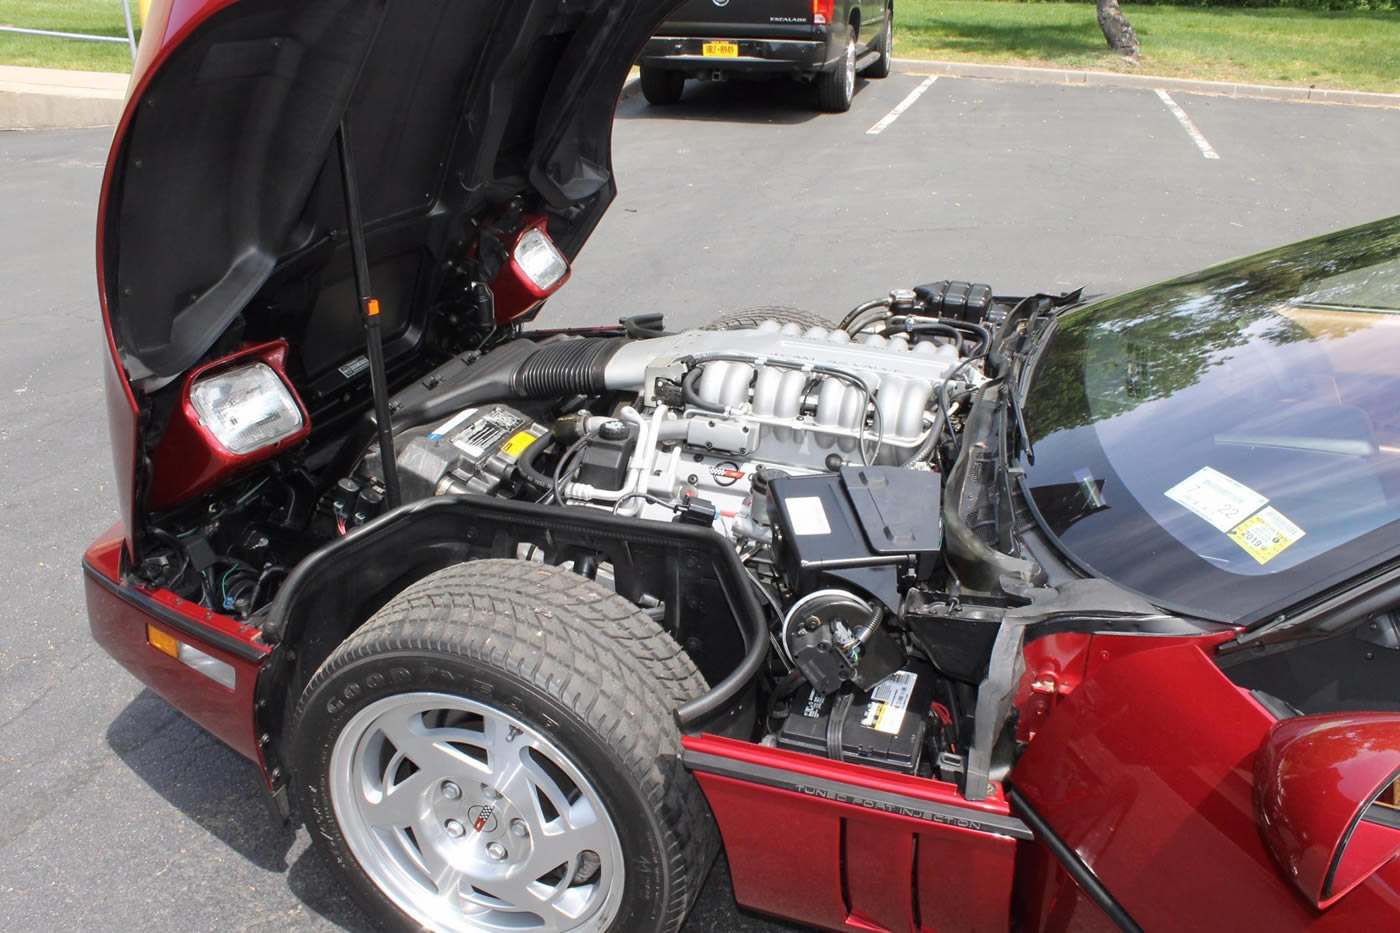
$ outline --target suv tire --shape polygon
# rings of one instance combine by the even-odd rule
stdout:
[[[816,81],[819,105],[823,111],[837,113],[849,111],[853,100],[856,69],[856,35],[854,27],[848,26],[846,30],[846,40],[841,59],[836,69],[819,74]]]
[[[650,104],[660,106],[672,105],[678,103],[684,90],[685,74],[680,71],[642,66],[640,70],[640,82],[643,95]]]
[[[433,929],[467,933],[522,921],[522,909],[562,931],[673,933],[680,928],[719,847],[714,822],[696,782],[681,764],[680,735],[670,713],[708,688],[677,642],[638,608],[602,585],[557,567],[516,560],[483,560],[447,567],[408,587],[333,651],[302,692],[292,727],[293,793],[314,845],[357,902],[386,930]]]
[[[879,53],[877,59],[864,70],[863,75],[868,78],[877,79],[885,79],[892,71],[892,30],[893,10],[891,6],[887,14],[881,36],[876,47]]]

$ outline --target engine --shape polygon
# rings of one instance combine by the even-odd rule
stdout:
[[[772,541],[766,510],[753,508],[753,488],[777,478],[836,473],[846,466],[889,467],[928,471],[954,397],[962,396],[986,379],[964,342],[921,339],[918,333],[849,333],[768,321],[753,329],[725,331],[695,330],[621,344],[601,368],[595,389],[630,399],[605,413],[583,409],[550,426],[539,423],[507,404],[467,408],[400,441],[400,469],[406,476],[406,497],[453,492],[494,493],[516,467],[533,474],[532,445],[548,435],[570,440],[578,448],[546,491],[561,503],[603,508],[617,514],[672,520],[677,513],[710,518],[717,529],[738,541]],[[545,345],[540,352],[563,359],[559,344]]]
[[[399,498],[405,503],[447,496],[518,500],[572,512],[557,532],[540,530],[541,511],[466,500],[459,515],[480,509],[467,537],[471,554],[558,563],[613,589],[664,625],[716,684],[744,662],[749,693],[724,699],[733,733],[780,747],[910,773],[968,776],[973,787],[985,787],[989,761],[959,758],[970,742],[974,710],[1009,591],[996,588],[1026,567],[1009,544],[994,458],[1026,428],[1003,388],[1024,343],[1006,340],[1029,330],[1037,315],[1074,297],[996,301],[988,287],[942,282],[867,302],[834,327],[766,319],[740,328],[661,332],[657,320],[632,320],[619,329],[501,334],[419,373],[388,400]],[[162,521],[140,572],[204,606],[248,620],[259,617],[300,557],[374,520],[391,498],[372,411],[345,409],[346,428],[305,460],[274,467]],[[709,529],[721,539],[689,530],[645,536],[640,531],[674,523]],[[637,534],[639,558],[623,555],[616,543]],[[525,515],[533,531],[509,523]]]

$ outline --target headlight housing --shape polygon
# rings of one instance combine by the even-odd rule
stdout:
[[[153,453],[148,505],[157,510],[177,505],[218,486],[251,465],[271,457],[303,439],[311,431],[308,414],[284,371],[287,343],[281,340],[250,347],[190,372],[182,387],[180,402]]]
[[[200,421],[216,442],[229,452],[236,455],[248,454],[293,436],[301,431],[306,421],[288,386],[266,362],[259,361],[247,365],[214,373],[194,382],[190,390],[190,402]]]

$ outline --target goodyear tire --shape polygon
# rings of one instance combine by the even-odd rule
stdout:
[[[804,328],[820,327],[829,330],[839,329],[839,325],[818,314],[804,309],[786,306],[761,306],[728,312],[701,327],[705,330],[729,330],[755,327],[764,321],[773,320],[781,324],[794,323]]]
[[[671,637],[629,602],[593,582],[558,568],[520,561],[488,560],[448,567],[407,588],[336,649],[303,690],[293,722],[293,791],[315,846],[358,903],[385,929],[481,933],[522,927],[548,933],[675,932],[685,918],[717,850],[717,832],[697,784],[680,763],[679,735],[670,712],[706,689],[705,681]]]

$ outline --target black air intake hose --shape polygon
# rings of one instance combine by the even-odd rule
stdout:
[[[549,398],[559,396],[600,394],[606,391],[604,376],[607,364],[615,353],[628,341],[619,337],[566,339],[541,346],[521,363],[514,376],[513,387],[517,396],[523,398]]]

